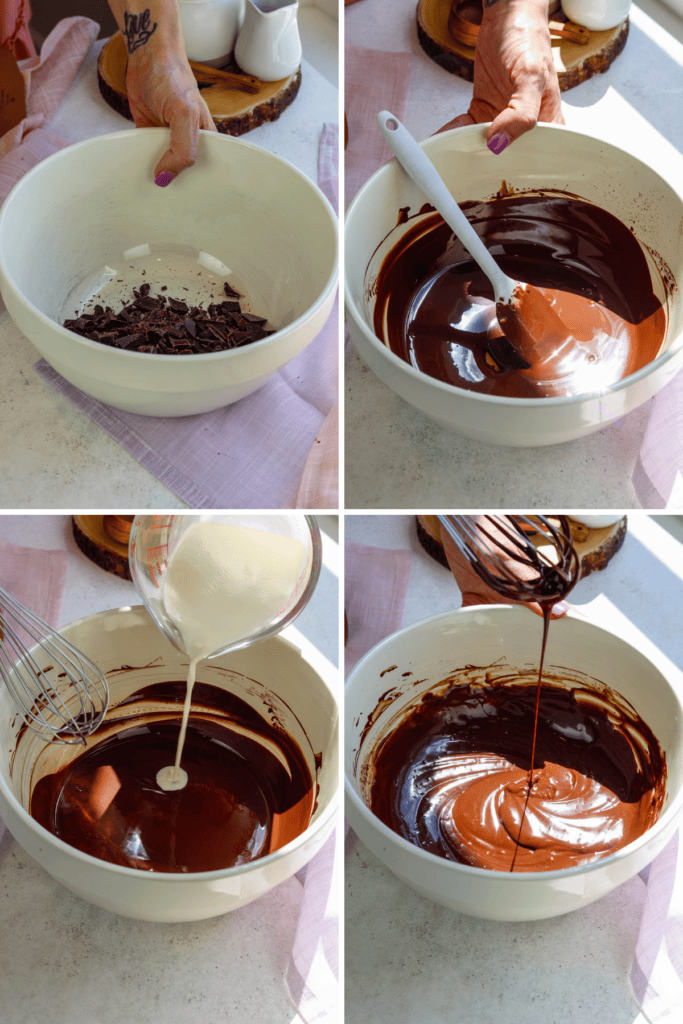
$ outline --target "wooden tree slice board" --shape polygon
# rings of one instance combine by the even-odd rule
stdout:
[[[572,539],[581,563],[581,578],[605,568],[611,559],[621,547],[626,536],[627,518],[623,517],[615,525],[601,529],[591,529],[571,520]],[[425,551],[435,560],[449,570],[448,564],[440,537],[440,525],[436,516],[416,516],[416,525],[418,540]]]
[[[128,545],[114,540],[106,531],[104,521],[105,517],[101,515],[73,515],[72,520],[73,536],[78,547],[89,559],[106,571],[127,580],[131,580],[128,559]]]
[[[233,136],[242,135],[265,123],[277,120],[282,113],[296,98],[301,82],[301,67],[288,78],[273,82],[262,82],[258,93],[252,94],[229,88],[222,84],[212,85],[202,88],[201,93],[210,111],[219,132]],[[102,49],[98,62],[98,82],[101,95],[112,108],[125,117],[132,121],[125,82],[127,52],[123,36],[119,32],[109,40]]]
[[[552,49],[561,91],[567,91],[596,74],[605,72],[624,48],[629,30],[629,18],[615,28],[600,32],[592,32],[588,44],[581,45],[560,37],[552,39]],[[473,81],[475,49],[462,44],[453,38],[448,28],[451,0],[419,0],[417,7],[417,31],[420,44],[427,55],[446,70],[468,81]]]

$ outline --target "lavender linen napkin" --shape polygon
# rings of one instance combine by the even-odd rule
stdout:
[[[683,504],[683,370],[653,399],[651,415],[633,475],[633,484],[642,507],[648,509],[680,509]]]
[[[402,625],[411,570],[411,553],[407,550],[392,550],[370,547],[349,542],[345,546],[345,611],[348,624],[348,638],[345,648],[345,670],[347,674],[365,653],[387,636],[399,629]]]
[[[65,551],[43,550],[20,546],[0,541],[0,585],[37,615],[53,626],[58,625],[67,568],[68,555]],[[0,841],[5,831],[5,826],[0,818]]]
[[[652,1024],[678,1024],[683,1018],[683,839],[680,829],[651,864],[647,884],[647,896],[636,947],[636,955],[631,972],[633,991],[644,1016]]]
[[[345,104],[348,129],[348,142],[345,154],[345,193],[347,205],[370,176],[393,156],[390,148],[385,142],[377,125],[376,115],[385,108],[400,118],[404,118],[410,83],[412,56],[408,53],[396,53],[364,48],[348,44],[345,48]]]
[[[236,404],[201,415],[172,419],[144,416],[123,412],[92,399],[67,382],[44,359],[35,365],[37,373],[111,435],[130,454],[191,507],[208,509],[225,508],[280,508],[295,505],[298,489],[310,450],[337,398],[337,365],[338,307],[336,303],[327,322],[313,342],[261,389]],[[323,125],[319,154],[319,185],[337,211],[337,168],[332,156],[338,147],[338,125]],[[310,507],[337,507],[337,495],[325,498],[331,504]]]

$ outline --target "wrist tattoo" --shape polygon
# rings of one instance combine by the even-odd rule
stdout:
[[[128,53],[130,55],[137,49],[146,43],[157,28],[157,22],[150,26],[150,10],[147,9],[139,14],[131,14],[128,12],[124,12],[124,36]]]

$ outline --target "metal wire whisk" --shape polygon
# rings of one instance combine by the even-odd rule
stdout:
[[[107,681],[99,667],[65,638],[0,587],[0,674],[17,709],[28,727],[48,741],[63,743],[83,743],[102,721],[108,708],[109,694]],[[19,627],[39,646],[46,657],[42,666],[36,660],[37,653],[32,653],[18,632]]]
[[[567,516],[520,515],[446,516],[439,515],[439,522],[453,540],[461,553],[484,581],[501,596],[515,601],[534,602],[554,602],[564,599],[578,580],[580,573],[580,561],[572,542],[569,520]],[[534,535],[542,534],[551,546],[551,555],[539,549],[532,539]]]

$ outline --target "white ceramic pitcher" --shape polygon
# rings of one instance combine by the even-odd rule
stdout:
[[[226,64],[234,48],[239,28],[244,15],[244,0],[178,0],[181,25],[188,59],[218,67]]]
[[[297,22],[298,0],[245,0],[245,16],[235,47],[235,59],[242,70],[264,81],[276,81],[286,78],[297,70],[301,61],[302,51]]]

